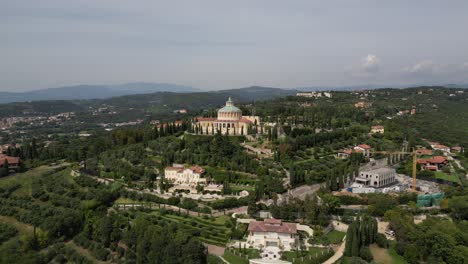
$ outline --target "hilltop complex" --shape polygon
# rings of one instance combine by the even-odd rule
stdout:
[[[243,116],[241,110],[237,107],[234,104],[230,97],[229,98],[224,107],[218,110],[217,114],[217,118],[209,117],[199,117],[195,118],[194,127],[197,127],[196,132],[200,134],[213,134],[220,133],[224,135],[245,135],[249,134],[250,128],[255,125],[259,124],[260,120],[258,116]]]

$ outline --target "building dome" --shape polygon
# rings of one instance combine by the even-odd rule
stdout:
[[[221,120],[240,120],[242,117],[242,111],[234,105],[234,104],[230,97],[229,98],[224,107],[218,110],[218,119]]]

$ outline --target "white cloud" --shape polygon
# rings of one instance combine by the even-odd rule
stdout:
[[[371,73],[373,74],[378,72],[379,70],[380,59],[375,55],[373,54],[368,54],[367,56],[362,59],[363,63],[362,67],[366,72]]]
[[[461,67],[464,71],[465,70],[468,69],[468,62],[466,62],[462,64]]]
[[[422,74],[426,75],[427,74],[431,75],[437,72],[441,67],[441,66],[434,63],[433,61],[429,60],[425,60],[417,63],[411,66],[408,66],[403,69],[406,73],[418,75]]]

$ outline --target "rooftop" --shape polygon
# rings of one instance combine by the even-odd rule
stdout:
[[[0,154],[0,166],[2,166],[5,160],[7,160],[9,164],[18,164],[19,162],[20,157],[19,159],[19,157],[15,157],[9,156],[2,154]]]
[[[383,167],[385,168],[381,168],[366,170],[362,172],[373,173],[378,173],[376,174],[384,173],[388,173],[395,172],[395,169],[389,168]]]
[[[180,172],[181,172],[187,169],[191,170],[193,173],[197,173],[200,174],[204,172],[204,169],[197,165],[193,165],[193,166],[187,168],[183,165],[179,164],[173,164],[173,166],[166,167],[165,170],[174,170]]]
[[[266,219],[263,221],[253,221],[249,223],[248,231],[255,232],[273,232],[277,233],[296,234],[297,232],[297,225],[294,223],[287,223],[280,221],[282,220],[274,219]]]
[[[361,144],[359,145],[356,146],[363,149],[371,149],[371,146],[370,146],[366,144]]]
[[[419,159],[418,158],[417,163],[422,164],[430,163],[435,164],[439,164],[444,163],[448,160],[445,157],[441,156],[435,156],[425,159]]]

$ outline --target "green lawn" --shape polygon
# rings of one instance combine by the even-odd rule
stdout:
[[[241,249],[237,248],[233,248],[235,249],[230,249],[231,252],[238,256],[246,257],[249,259],[253,259],[260,258],[260,251],[256,249],[248,248],[244,249],[244,248]]]
[[[311,241],[315,244],[339,244],[343,241],[342,240],[346,234],[345,232],[335,231],[337,230],[333,230],[323,236],[313,240]]]
[[[248,259],[244,258],[243,258],[232,253],[231,251],[227,250],[226,250],[223,256],[223,258],[231,264],[247,264],[249,263]]]
[[[454,182],[460,184],[461,184],[460,180],[456,175],[452,174],[450,175],[440,171],[436,171],[438,172],[434,172],[434,176],[439,179],[442,179],[448,181]]]

